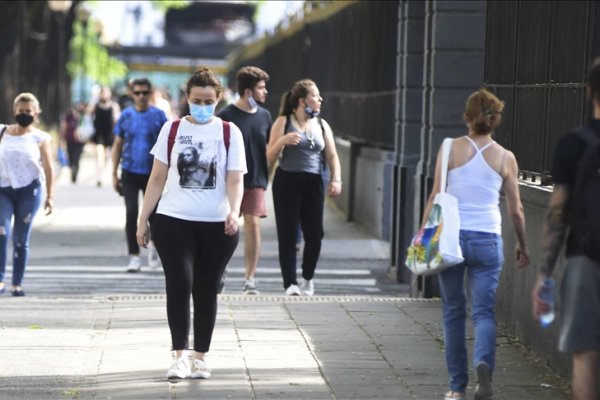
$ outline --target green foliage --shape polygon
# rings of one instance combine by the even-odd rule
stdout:
[[[151,0],[151,2],[155,8],[165,11],[169,9],[170,8],[178,9],[187,7],[190,3],[190,1],[188,0]]]
[[[86,76],[103,85],[111,85],[113,82],[126,76],[127,72],[127,66],[121,61],[109,54],[107,48],[100,43],[98,35],[91,32],[92,21],[88,21],[85,25],[81,21],[75,20],[73,27],[73,36],[70,43],[70,51],[71,57],[67,64],[67,70],[72,80],[77,77]]]

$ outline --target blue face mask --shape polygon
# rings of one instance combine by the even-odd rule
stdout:
[[[190,114],[197,122],[202,123],[207,123],[213,118],[216,106],[216,102],[210,105],[199,105],[190,103],[189,106],[190,110]]]
[[[251,108],[255,108],[258,107],[259,104],[258,103],[254,98],[255,97],[251,96],[248,98],[248,102]]]
[[[319,115],[319,112],[317,111],[312,110],[312,108],[308,106],[305,106],[304,110],[305,112],[309,117],[309,118],[313,118]]]

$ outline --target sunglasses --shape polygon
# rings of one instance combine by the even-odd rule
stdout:
[[[142,96],[146,96],[150,94],[150,91],[134,91],[133,94],[137,96],[144,95]]]

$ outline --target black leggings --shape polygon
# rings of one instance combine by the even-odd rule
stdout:
[[[208,353],[217,316],[217,291],[223,273],[238,244],[239,232],[232,236],[224,235],[224,222],[200,222],[183,220],[156,213],[152,227],[153,239],[164,269],[166,283],[167,311],[168,322],[171,333],[173,350],[186,350],[189,346],[190,314],[190,293],[193,297],[194,327],[194,351]]]
[[[302,275],[305,280],[312,280],[320,254],[323,234],[324,188],[321,175],[301,172],[287,172],[278,167],[274,177],[272,189],[278,241],[279,259],[284,288],[288,287],[293,284],[297,284],[296,261],[296,247],[298,232],[298,223],[300,223],[305,243],[302,262]]]
[[[140,190],[144,195],[148,183],[149,175],[133,173],[125,170],[122,170],[121,178],[122,190],[126,208],[126,224],[125,228],[129,255],[139,255],[140,251],[136,236],[138,215],[139,211],[139,194]]]

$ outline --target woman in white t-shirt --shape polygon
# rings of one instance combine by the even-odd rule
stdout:
[[[42,183],[45,179],[46,189],[46,199],[43,205],[47,215],[51,213],[53,208],[53,171],[50,147],[50,135],[34,127],[33,122],[41,111],[38,100],[32,93],[21,93],[14,100],[14,113],[17,124],[0,125],[0,295],[6,291],[4,279],[8,253],[8,243],[12,232],[13,254],[12,295],[18,297],[26,295],[21,286],[28,258],[30,236],[33,218],[39,208],[42,197]],[[14,226],[10,225],[14,216]]]
[[[232,123],[227,124],[213,114],[221,92],[221,83],[209,68],[201,68],[187,81],[186,94],[191,114],[178,121],[169,121],[163,126],[156,143],[151,152],[154,156],[154,163],[147,187],[137,232],[137,239],[140,246],[146,247],[149,239],[149,217],[156,207],[156,214],[152,221],[152,237],[161,260],[166,278],[167,314],[176,360],[166,374],[166,378],[208,378],[210,374],[203,359],[209,349],[217,313],[217,292],[221,277],[238,243],[239,238],[238,221],[243,190],[243,175],[247,172],[244,145],[240,130]],[[197,163],[196,167],[208,168],[213,176],[201,182],[182,178],[180,174],[190,168],[189,163]],[[191,365],[184,353],[188,348],[188,337],[190,326],[190,294],[193,298],[194,312],[194,356]],[[198,157],[180,157],[181,153],[189,151],[190,146],[198,153]],[[181,166],[185,158],[186,168]]]

